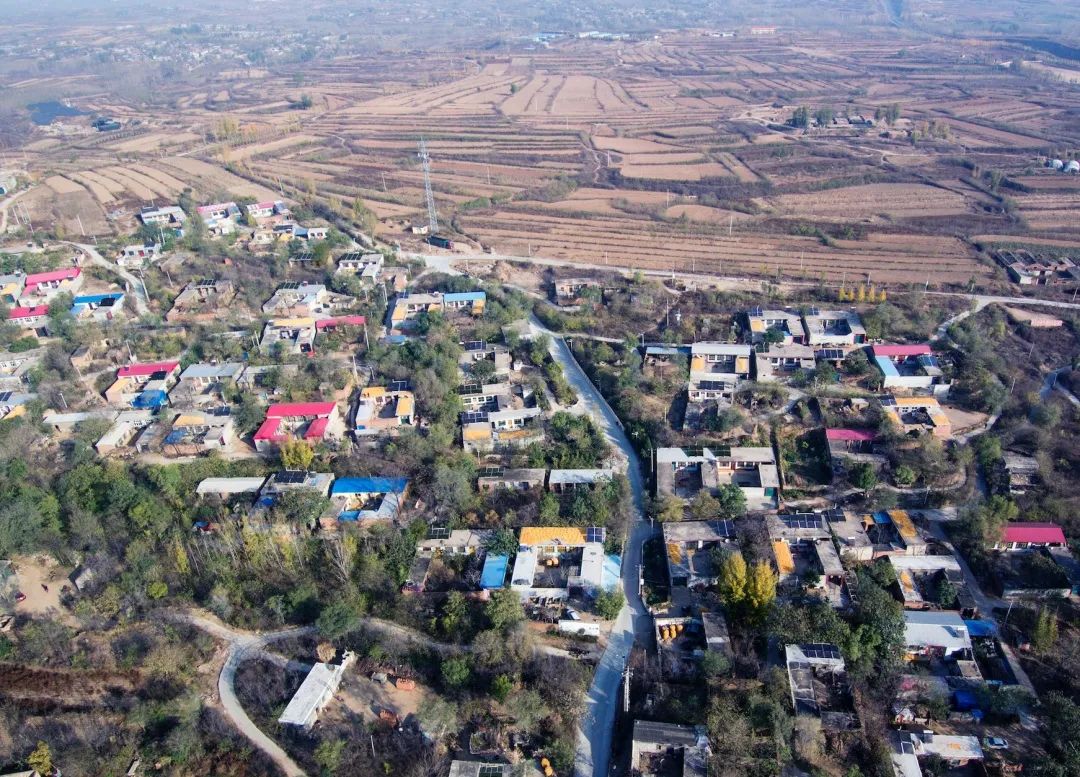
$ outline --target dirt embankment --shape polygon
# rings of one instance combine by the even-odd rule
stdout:
[[[87,670],[52,669],[9,663],[0,663],[0,698],[20,705],[52,709],[76,709],[99,706],[113,699],[129,697],[137,693],[143,685],[143,677],[136,671],[118,672]]]

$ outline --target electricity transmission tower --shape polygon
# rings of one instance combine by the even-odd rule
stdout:
[[[421,138],[419,145],[418,155],[421,161],[423,170],[425,194],[428,217],[429,234],[434,235],[438,232],[439,226],[432,189],[430,175],[430,158],[427,150],[425,141]]]

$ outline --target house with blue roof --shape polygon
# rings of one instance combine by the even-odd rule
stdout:
[[[321,522],[325,528],[336,528],[338,522],[391,521],[396,519],[402,508],[408,487],[408,479],[393,477],[345,477],[335,479],[330,491],[331,506],[324,515]]]
[[[76,318],[86,318],[99,321],[109,321],[118,316],[124,315],[123,304],[125,294],[119,291],[100,294],[82,295],[74,297],[70,313]]]

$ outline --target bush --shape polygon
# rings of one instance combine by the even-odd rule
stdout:
[[[597,613],[603,618],[607,620],[613,620],[617,618],[625,603],[625,596],[621,591],[617,590],[611,591],[602,591],[598,593],[595,604]]]

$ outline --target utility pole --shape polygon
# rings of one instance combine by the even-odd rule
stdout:
[[[85,230],[81,221],[81,214],[77,214],[76,218],[80,229],[81,234],[84,238],[86,235]]]
[[[630,683],[633,673],[628,664],[623,673],[623,686],[624,690],[623,697],[623,712],[624,714],[629,712],[630,704]]]

